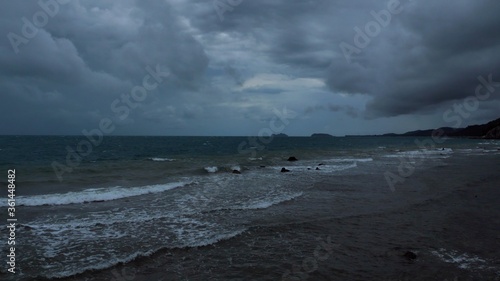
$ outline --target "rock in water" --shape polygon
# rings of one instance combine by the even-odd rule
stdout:
[[[296,157],[292,156],[288,158],[288,161],[298,161],[298,159]]]
[[[319,166],[318,168],[317,166],[315,170],[320,170]]]
[[[286,172],[290,172],[291,171],[283,167],[281,170],[282,173]]]
[[[410,251],[408,251],[404,254],[404,258],[405,257],[409,260],[415,260],[417,257],[418,256],[414,253]]]
[[[240,174],[242,173],[238,170],[233,170],[232,173],[235,174]]]

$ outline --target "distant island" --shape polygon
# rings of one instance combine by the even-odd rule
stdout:
[[[420,130],[415,131],[411,131],[401,134],[396,134],[392,133],[381,135],[384,136],[410,136],[425,137],[432,136],[433,132],[437,130],[443,131],[445,136],[452,137],[470,137],[474,138],[495,139],[500,139],[500,118],[486,124],[478,125],[472,125],[465,128],[456,128],[444,127],[436,129]]]
[[[280,134],[272,134],[271,137],[289,137],[289,136],[283,133],[278,133]]]
[[[323,133],[315,133],[313,134],[309,137],[318,138],[332,138],[333,136],[329,134]]]

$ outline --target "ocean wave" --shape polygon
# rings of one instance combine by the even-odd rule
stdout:
[[[457,251],[447,250],[442,248],[438,250],[431,251],[432,254],[436,256],[444,262],[449,263],[456,264],[458,268],[463,269],[478,269],[482,270],[489,269],[494,269],[494,267],[490,266],[488,261],[479,257],[474,255],[470,255],[466,253],[459,254]]]
[[[274,205],[276,205],[284,202],[293,200],[303,195],[303,192],[296,192],[298,193],[287,194],[270,199],[257,200],[253,200],[240,205],[227,208],[225,209],[249,210],[262,209],[266,209]]]
[[[450,148],[443,148],[441,149],[427,149],[417,150],[403,151],[399,151],[393,154],[389,154],[384,156],[384,157],[393,158],[408,157],[413,158],[448,158],[454,151]]]
[[[210,166],[203,168],[209,173],[215,173],[219,170],[218,167],[214,166]]]
[[[313,172],[336,172],[354,168],[358,167],[356,161],[344,162],[340,162],[335,164],[331,164],[330,165],[328,161],[324,161],[326,162],[319,165],[302,165],[286,166],[288,165],[280,166],[276,166],[270,167],[275,170],[281,170],[284,166],[288,170],[292,172],[312,171]]]
[[[489,140],[491,141],[485,141],[477,143],[480,145],[494,145],[498,144],[498,141],[496,140]]]
[[[154,161],[159,162],[163,162],[167,161],[169,162],[177,160],[175,159],[165,158],[153,157],[155,158],[150,158],[148,159]]]
[[[138,251],[130,254],[122,258],[114,258],[106,260],[96,260],[94,265],[82,267],[75,267],[55,273],[49,274],[43,277],[54,279],[66,278],[87,272],[91,272],[111,268],[119,264],[124,264],[150,257],[156,253],[170,249],[187,249],[212,245],[227,240],[231,239],[245,232],[247,228],[237,230],[208,236],[204,239],[191,243],[185,243],[181,245],[170,247],[163,247],[152,250],[144,251]],[[134,278],[133,273],[129,276],[122,276],[125,278]]]
[[[82,267],[77,269],[70,269],[47,275],[42,277],[56,280],[62,278],[66,278],[87,272],[97,271],[98,270],[102,270],[110,268],[119,264],[123,264],[131,262],[137,259],[151,256],[151,255],[160,250],[156,250],[158,251],[137,252],[128,256],[129,257],[119,259],[119,258],[112,259],[105,261],[96,261],[97,265],[93,266]]]
[[[236,164],[231,165],[227,164],[229,165],[217,166],[208,166],[203,168],[206,172],[211,173],[226,172],[230,172],[237,171],[241,172],[242,170],[241,166]]]
[[[369,162],[373,161],[373,158],[341,158],[337,159],[333,159],[327,161],[336,162]]]
[[[263,159],[262,157],[254,158],[256,157],[251,157],[247,159],[250,161],[264,160]]]
[[[29,196],[21,196],[17,198],[16,203],[21,206],[32,206],[55,205],[60,205],[75,204],[95,202],[108,201],[147,194],[154,193],[158,193],[184,186],[190,183],[187,182],[176,182],[172,183],[129,188],[123,187],[115,187],[103,188],[87,189],[82,191],[74,192],[49,194]],[[0,202],[0,206],[6,206],[6,202]]]
[[[221,241],[227,240],[237,236],[243,233],[249,229],[245,227],[241,227],[233,229],[222,229],[219,225],[215,224],[214,226],[217,231],[218,232],[214,232],[214,230],[202,230],[186,231],[182,229],[177,229],[178,240],[182,242],[176,245],[173,245],[172,248],[188,249],[190,248],[207,246],[215,244]]]

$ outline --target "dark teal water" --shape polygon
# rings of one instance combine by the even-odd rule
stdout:
[[[320,138],[298,137],[263,139],[247,137],[105,137],[99,145],[77,148],[85,137],[65,136],[0,136],[0,170],[16,169],[16,199],[19,225],[18,234],[19,248],[24,254],[18,258],[23,277],[37,276],[54,277],[69,276],[86,270],[104,268],[167,248],[182,248],[213,244],[245,232],[252,226],[258,212],[282,204],[292,204],[295,199],[306,196],[314,183],[335,176],[361,174],[371,177],[383,177],[379,170],[387,169],[396,172],[400,160],[413,161],[417,158],[424,158],[419,165],[426,166],[440,165],[441,161],[457,153],[479,154],[499,147],[498,142],[479,140],[451,139],[426,149],[424,154],[414,142],[426,138],[370,137]],[[373,197],[377,194],[346,194],[363,198]],[[287,162],[289,156],[296,156],[300,161]],[[290,173],[280,173],[281,168],[289,169]],[[0,208],[6,208],[6,202],[0,202]],[[384,192],[390,192],[388,187],[383,187]]]
[[[196,175],[204,172],[204,168],[210,166],[220,166],[229,170],[231,165],[268,165],[292,155],[299,155],[303,159],[319,159],[324,157],[372,153],[383,150],[388,151],[400,149],[417,149],[414,138],[376,137],[315,138],[304,137],[270,138],[261,139],[254,137],[105,137],[98,146],[82,147],[80,154],[77,146],[83,141],[89,143],[85,137],[71,136],[0,136],[0,168],[4,170],[15,168],[19,170],[17,179],[23,188],[19,189],[20,194],[41,194],[48,192],[79,190],[87,188],[89,185],[101,187],[114,184],[125,185],[156,183],[168,176],[183,176]],[[465,139],[447,141],[446,146],[466,146],[477,141]],[[256,162],[251,160],[261,157],[261,161]]]

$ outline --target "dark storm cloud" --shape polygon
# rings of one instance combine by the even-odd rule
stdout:
[[[462,1],[453,5],[447,1],[422,1],[412,6],[408,6],[379,37],[374,39],[373,48],[369,47],[363,52],[362,61],[350,64],[342,57],[334,60],[328,75],[328,83],[333,90],[349,93],[365,93],[371,95],[374,100],[367,105],[367,117],[390,116],[422,112],[429,108],[449,101],[458,100],[474,95],[476,87],[479,83],[477,77],[481,75],[486,77],[491,73],[499,81],[500,57],[500,37],[497,30],[500,25],[500,19],[495,11],[500,10],[500,1]],[[386,40],[380,43],[375,40]]]
[[[500,2],[489,0],[465,1],[353,0],[273,0],[213,1],[197,0],[93,1],[71,1],[58,7],[59,11],[49,18],[34,37],[13,47],[11,33],[23,36],[24,18],[32,22],[33,16],[43,9],[35,2],[9,1],[3,4],[0,16],[0,83],[1,91],[0,118],[5,119],[14,114],[18,116],[15,122],[0,124],[0,133],[80,133],[82,129],[95,126],[101,118],[111,116],[111,102],[142,82],[147,66],[154,67],[159,64],[170,70],[172,76],[156,90],[125,120],[122,133],[223,134],[252,134],[246,128],[255,120],[270,119],[274,108],[288,107],[298,112],[312,113],[317,111],[346,117],[345,129],[359,117],[379,120],[377,127],[368,124],[362,130],[386,130],[383,120],[390,117],[394,125],[400,117],[407,123],[424,115],[442,122],[442,114],[454,103],[474,94],[480,76],[492,75],[494,81],[500,81],[500,16]],[[398,6],[400,12],[391,14],[390,22],[347,60],[340,44],[344,43],[355,46],[356,26],[363,30],[368,23],[375,20],[373,14],[387,9],[390,4]],[[497,117],[498,91],[482,102],[471,120],[485,120]],[[297,130],[309,133],[310,125],[297,125]]]
[[[314,112],[327,110],[333,112],[341,112],[353,118],[357,118],[359,115],[359,113],[357,109],[351,106],[347,105],[338,105],[330,104],[325,106],[323,105],[319,105],[307,107],[304,112],[307,114],[314,113]]]
[[[278,63],[292,65],[314,75],[324,72],[328,84],[334,92],[367,94],[373,99],[366,107],[366,117],[394,116],[414,113],[418,114],[450,101],[462,99],[473,94],[478,83],[477,76],[492,74],[500,80],[498,70],[500,66],[500,36],[498,32],[500,25],[500,2],[484,0],[478,1],[393,1],[402,12],[393,15],[387,27],[383,27],[380,33],[370,40],[370,44],[354,57],[351,63],[346,60],[338,44],[345,42],[354,45],[355,26],[364,29],[365,25],[374,19],[371,13],[387,9],[389,1],[244,1],[241,5],[226,13],[223,21],[212,20],[205,9],[193,22],[206,32],[224,31],[231,32],[251,33],[267,44],[269,58]]]
[[[0,12],[2,17],[1,34],[15,34],[29,40],[13,45],[10,38],[6,35],[0,42],[0,87],[6,90],[2,92],[2,112],[11,111],[13,106],[25,113],[19,119],[16,130],[6,129],[6,133],[79,133],[84,127],[93,126],[100,118],[112,115],[110,108],[111,102],[122,94],[129,93],[134,85],[140,85],[144,76],[148,73],[146,67],[156,68],[156,64],[169,69],[172,74],[170,82],[176,85],[173,89],[161,84],[156,94],[161,95],[175,95],[184,90],[197,88],[208,61],[201,46],[189,35],[182,32],[184,28],[173,14],[170,5],[161,1],[122,1],[118,3],[111,1],[71,1],[70,3],[58,5],[58,12],[30,38],[23,33],[26,18],[32,24],[34,14],[43,10],[35,1],[28,5],[23,2],[10,2]],[[36,120],[44,120],[44,126],[31,122],[32,118]]]

